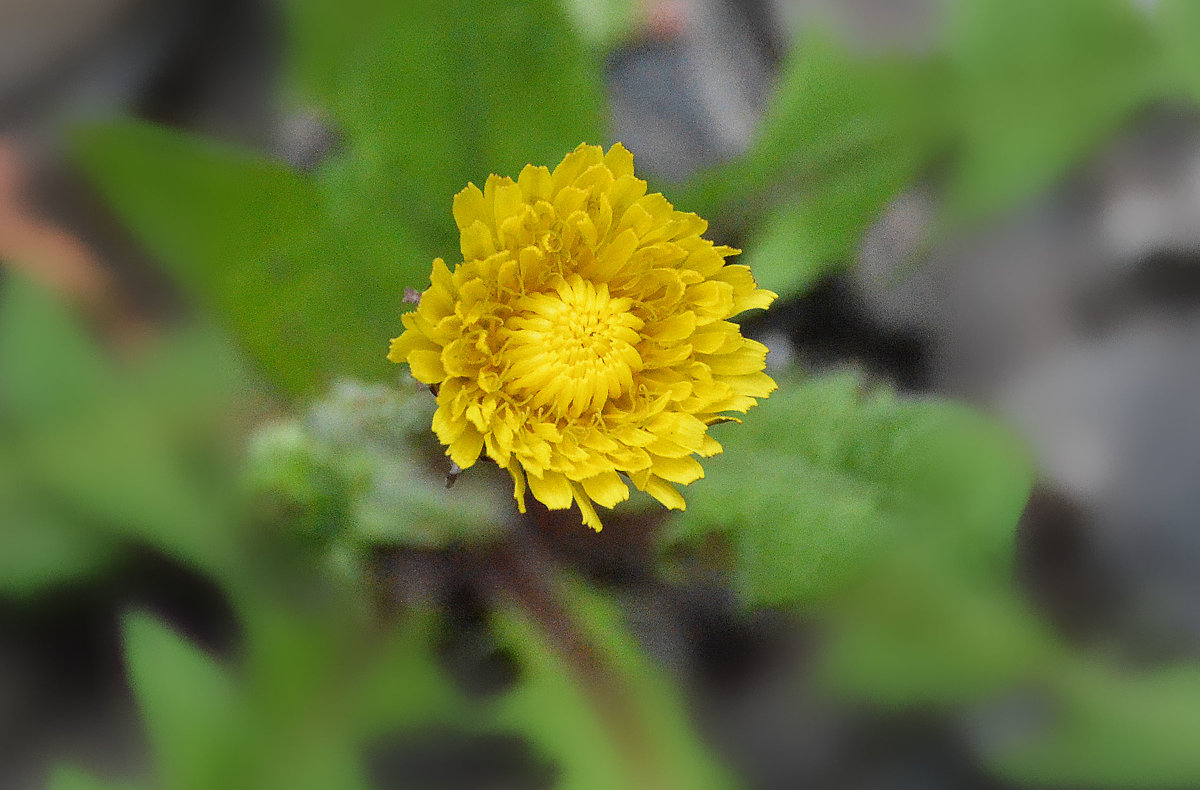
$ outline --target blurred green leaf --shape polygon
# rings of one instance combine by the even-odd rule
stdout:
[[[376,257],[354,230],[327,221],[319,190],[308,180],[273,162],[243,151],[138,122],[127,121],[80,130],[75,138],[78,158],[116,211],[161,262],[222,321],[271,380],[290,393],[305,392],[339,374],[379,378],[390,372],[385,356],[387,336],[393,333],[402,304],[403,285],[394,281],[392,257]]]
[[[53,770],[47,784],[47,790],[131,790],[134,786],[130,784],[100,781],[72,767],[66,766],[59,766]]]
[[[301,733],[288,733],[293,739],[276,744],[275,751],[264,752],[254,786],[259,790],[272,790],[277,787],[295,790],[371,790],[372,786],[368,779],[357,749],[345,740],[345,732],[334,726],[325,725],[313,727]]]
[[[1168,90],[1181,94],[1194,102],[1200,102],[1200,46],[1196,46],[1200,38],[1200,5],[1192,0],[1158,0],[1155,10],[1156,30],[1166,58]]]
[[[315,569],[291,557],[262,556],[259,576],[233,598],[245,632],[244,671],[247,686],[253,690],[253,703],[259,715],[277,727],[286,722],[301,723],[314,715],[314,707],[328,706],[351,691],[351,686],[334,690],[328,686],[348,676],[359,655],[367,651],[362,639],[366,626],[367,601],[354,596],[357,591],[339,589]],[[293,594],[300,589],[306,595],[301,605]]]
[[[46,290],[17,273],[6,272],[0,291],[0,427],[5,419],[29,428],[50,423],[111,393],[115,383],[115,375],[100,349],[66,307]]]
[[[745,423],[720,436],[726,451],[708,464],[708,477],[689,494],[689,509],[679,516],[673,540],[692,540],[715,531],[727,536],[734,553],[735,582],[747,607],[808,605],[824,625],[827,641],[820,662],[823,681],[842,693],[889,705],[948,704],[984,697],[1034,677],[1059,654],[1058,642],[1034,617],[1010,584],[1014,533],[1032,482],[1028,457],[1007,431],[960,405],[932,400],[901,399],[885,391],[866,392],[857,375],[841,374],[781,382],[781,390],[748,414]]]
[[[820,660],[822,680],[845,694],[892,706],[940,704],[951,705],[988,697],[1040,677],[1057,658],[1060,650],[1054,637],[1012,588],[991,578],[976,576],[970,568],[955,564],[955,559],[921,547],[915,550],[898,549],[873,571],[869,579],[835,604],[825,618],[828,642]]]
[[[140,707],[156,757],[161,779],[169,790],[210,790],[214,788],[238,786],[245,777],[252,746],[244,702],[233,682],[213,660],[156,620],[146,615],[132,613],[124,621],[125,649],[131,684]]]
[[[502,646],[513,652],[523,669],[519,685],[497,702],[497,725],[524,734],[536,749],[559,765],[558,790],[607,790],[618,787],[652,787],[667,790],[698,790],[734,787],[734,782],[691,731],[679,692],[662,671],[654,667],[622,627],[618,610],[600,595],[577,583],[562,586],[569,623],[550,631],[516,608],[498,612],[493,620]],[[578,629],[578,635],[596,649],[594,655],[572,653],[581,666],[568,665],[556,640],[568,635],[569,629]]]
[[[182,466],[178,451],[153,423],[148,424],[131,408],[85,414],[86,419],[71,420],[53,430],[46,430],[23,438],[15,448],[47,498],[83,514],[109,534],[141,540],[177,558],[217,575],[227,572],[236,562],[233,516],[219,492],[200,487]]]
[[[798,42],[776,85],[774,97],[762,121],[754,145],[743,157],[702,177],[688,196],[688,204],[707,216],[717,217],[748,200],[761,202],[762,217],[752,231],[745,261],[764,286],[785,295],[800,293],[820,276],[851,262],[859,239],[889,201],[910,184],[943,144],[946,133],[942,64],[908,58],[865,59],[853,56],[830,38],[810,34]]]
[[[438,724],[464,723],[470,719],[466,701],[437,663],[436,644],[439,634],[437,618],[430,612],[412,612],[401,623],[386,634],[374,652],[371,666],[361,674],[354,714],[357,728],[366,738]]]
[[[425,610],[412,611],[397,623],[380,624],[362,588],[320,575],[314,568],[284,567],[274,569],[264,568],[256,583],[237,597],[237,607],[246,631],[246,678],[257,712],[276,729],[323,722],[368,737],[461,710],[462,702],[436,663],[434,645],[439,632],[436,616]],[[308,597],[301,606],[294,599],[294,589],[305,589]]]
[[[580,142],[599,142],[603,134],[603,91],[597,55],[589,51],[556,0],[520,0],[498,4],[489,0],[453,0],[438,4],[365,0],[334,4],[317,0],[289,0],[288,13],[291,70],[298,93],[332,115],[346,137],[346,149],[321,171],[325,189],[340,201],[346,219],[358,217],[362,226],[396,224],[415,229],[427,253],[451,256],[457,248],[450,208],[453,196],[471,180],[479,182],[491,172],[514,176],[525,163],[553,165]]]
[[[17,274],[8,275],[0,288],[0,439],[0,573],[0,594],[25,596],[93,574],[111,562],[115,548],[111,540],[88,529],[86,519],[50,501],[20,451],[22,437],[60,422],[64,415],[88,409],[94,399],[110,395],[115,383],[113,373],[103,362],[101,352],[65,308],[41,288]]]
[[[372,385],[344,380],[325,398],[314,403],[301,418],[268,424],[251,440],[247,472],[248,484],[289,523],[283,528],[306,534],[320,541],[341,540],[349,547],[369,550],[388,545],[437,549],[460,543],[476,543],[497,538],[517,512],[511,500],[511,479],[493,465],[479,465],[460,476],[452,489],[445,484],[449,461],[430,463],[439,451],[429,431],[435,401],[423,387]]]
[[[0,577],[0,596],[31,596],[50,588],[92,576],[109,565],[116,552],[114,542],[81,527],[61,514],[51,512],[43,503],[13,501],[5,491],[0,491]]]
[[[841,175],[868,160],[901,154],[910,158],[919,152],[927,155],[941,133],[940,126],[944,121],[936,93],[945,84],[941,64],[901,57],[868,59],[855,56],[826,36],[808,35],[797,43],[777,83],[774,96],[762,120],[753,146],[735,166],[734,172],[742,183],[735,188],[756,187],[790,182],[792,189],[806,190],[820,187],[825,177]]]
[[[752,235],[742,262],[750,266],[761,286],[786,297],[803,293],[822,277],[853,262],[861,237],[892,199],[910,184],[924,164],[926,153],[906,146],[885,145],[855,152],[831,173],[812,179],[808,191],[802,190],[798,200],[769,211]]]
[[[1022,783],[1103,788],[1179,788],[1200,786],[1200,752],[1195,745],[1200,726],[1200,664],[1178,665],[1138,675],[1080,661],[1066,667],[1059,675],[1052,708],[1046,712],[1046,727],[1034,730],[1022,741],[992,754],[990,761],[1000,773]]]
[[[1155,97],[1162,87],[1161,57],[1142,10],[1128,0],[973,0],[952,4],[948,44],[962,133],[961,151],[952,175],[948,200],[950,214],[972,219],[1006,208],[1048,186],[1115,131],[1138,106]]]
[[[1006,574],[1015,526],[1028,492],[1031,474],[1027,459],[1007,433],[960,407],[935,401],[905,401],[884,392],[865,393],[857,376],[845,374],[781,382],[781,389],[747,415],[746,422],[718,435],[726,451],[706,464],[707,478],[688,492],[688,509],[677,517],[668,541],[692,540],[714,532],[728,535],[736,555],[736,583],[747,607],[780,606],[818,602],[858,581],[893,545],[918,541],[978,572],[994,577]]]
[[[328,599],[299,613],[293,605],[269,605],[263,595],[270,583],[261,582],[238,597],[247,630],[249,670],[235,678],[156,621],[142,615],[128,616],[125,630],[130,676],[156,756],[165,788],[206,788],[242,787],[263,790],[285,787],[297,790],[357,790],[369,787],[360,753],[362,741],[398,726],[427,722],[461,710],[432,661],[431,618],[413,618],[378,643],[363,628],[360,613],[344,610]]]
[[[223,407],[228,393],[211,387],[203,398],[192,387],[188,398],[179,398],[180,390],[151,354],[142,366],[115,364],[51,294],[14,274],[0,288],[0,429],[6,437],[1,466],[11,467],[0,498],[8,502],[4,536],[12,566],[4,576],[11,584],[27,588],[41,581],[50,583],[88,573],[110,560],[118,538],[136,538],[211,571],[232,562],[228,516],[214,490],[197,485],[197,476],[184,465],[185,446],[176,428],[199,426],[202,407],[210,414]],[[200,356],[178,355],[198,368],[212,359],[207,352]],[[174,412],[179,399],[183,413]]]
[[[374,621],[360,590],[338,590],[312,581],[306,585],[310,598],[298,607],[290,591],[298,579],[268,595],[269,585],[260,582],[239,603],[247,634],[246,688],[253,705],[256,738],[254,787],[269,790],[278,787],[318,790],[333,788],[352,790],[369,786],[361,755],[364,744],[377,744],[380,738],[435,724],[468,722],[465,704],[435,661],[436,617],[429,611],[412,612],[399,623],[383,625]],[[282,592],[288,600],[275,599]]]

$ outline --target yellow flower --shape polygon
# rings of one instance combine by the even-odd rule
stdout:
[[[608,150],[582,144],[553,170],[527,165],[516,180],[492,175],[482,191],[472,184],[455,196],[453,214],[461,234],[462,261],[451,269],[439,258],[416,310],[401,316],[406,331],[391,342],[389,360],[408,363],[415,378],[436,388],[438,407],[431,426],[453,462],[466,470],[484,453],[511,474],[520,511],[525,512],[525,489],[552,510],[579,505],[585,525],[602,528],[593,503],[611,508],[630,495],[622,476],[669,508],[684,509],[685,501],[673,484],[689,484],[705,475],[696,456],[710,457],[723,449],[706,431],[729,411],[744,412],[777,387],[764,371],[765,345],[743,337],[731,317],[751,308],[767,308],[776,295],[758,288],[748,267],[724,262],[738,251],[702,238],[708,224],[695,214],[679,212],[660,194],[647,194],[646,182],[635,177],[632,154],[619,144]]]

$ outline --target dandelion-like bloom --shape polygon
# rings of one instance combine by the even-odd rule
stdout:
[[[526,488],[550,509],[565,509],[578,502],[585,525],[602,528],[593,504],[611,508],[630,495],[622,476],[669,508],[684,509],[685,501],[673,484],[689,484],[705,475],[697,458],[722,452],[708,426],[731,418],[724,412],[744,412],[777,387],[764,371],[765,345],[743,337],[732,317],[751,308],[767,308],[776,295],[758,288],[747,266],[726,264],[725,258],[739,252],[702,238],[708,223],[694,214],[676,211],[661,194],[647,194],[646,182],[635,177],[632,154],[618,143],[608,151],[582,144],[553,170],[527,165],[517,180],[491,175],[482,191],[471,184],[454,198],[453,215],[460,230],[463,261],[451,270],[441,258],[434,261],[430,287],[421,295],[417,309],[402,316],[405,331],[390,344],[389,360],[409,363],[414,378],[435,388],[438,406],[431,426],[453,462],[466,470],[484,453],[511,474],[521,513]]]

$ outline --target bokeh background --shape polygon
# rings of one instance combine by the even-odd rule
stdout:
[[[0,0],[0,788],[832,788],[1200,788],[1200,27],[1200,4],[1189,0],[459,0],[427,4],[373,0]],[[623,141],[646,178],[680,208],[698,212],[781,299],[744,329],[768,344],[780,392],[718,437],[727,447],[677,516],[635,499],[593,536],[572,514],[516,513],[501,475],[480,465],[446,488],[446,464],[427,429],[433,399],[383,357],[409,288],[426,286],[431,258],[456,253],[450,198],[468,181],[557,161],[578,143]]]

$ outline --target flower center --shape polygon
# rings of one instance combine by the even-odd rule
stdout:
[[[508,355],[513,363],[506,369],[505,389],[511,396],[536,408],[546,406],[557,415],[575,417],[586,411],[598,411],[608,402],[633,388],[633,375],[643,367],[637,348],[643,321],[631,312],[632,299],[609,296],[606,283],[596,286],[574,274],[561,280],[548,292],[529,294],[518,300],[503,330]]]

